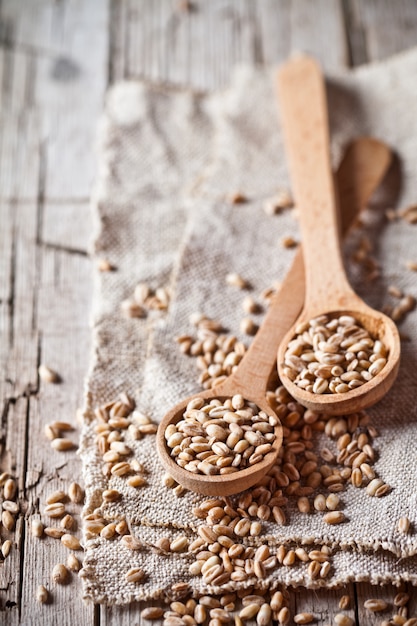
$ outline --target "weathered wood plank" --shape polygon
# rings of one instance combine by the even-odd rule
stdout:
[[[126,26],[126,72],[128,77],[138,77],[160,82],[168,82],[173,84],[192,86],[199,89],[207,89],[218,83],[216,76],[218,64],[213,63],[211,47],[215,41],[217,58],[222,59],[230,54],[230,49],[233,45],[233,40],[224,40],[222,35],[224,22],[219,16],[219,11],[228,4],[222,0],[215,0],[209,3],[195,3],[193,11],[182,11],[177,9],[175,3],[157,0],[151,4],[145,0],[129,2],[126,14],[127,21]],[[212,28],[216,28],[216,35],[213,39]],[[228,52],[224,51],[225,44]]]
[[[357,18],[365,32],[366,46],[369,60],[374,61],[381,60],[417,44],[417,4],[412,0],[398,0],[394,3],[390,0],[349,0],[349,4],[354,2]]]
[[[0,193],[2,197],[0,204],[1,238],[3,244],[0,248],[0,272],[2,286],[0,292],[4,310],[7,314],[0,331],[0,361],[2,368],[2,376],[0,382],[0,391],[2,402],[9,398],[16,398],[35,389],[37,382],[37,354],[38,334],[33,322],[35,318],[36,298],[34,287],[36,282],[37,262],[36,241],[38,233],[38,193],[40,174],[40,141],[37,127],[39,117],[29,112],[20,114],[3,114],[0,123]]]
[[[4,216],[9,211],[12,217],[8,221],[12,229],[8,233],[11,243],[11,257],[8,280],[9,288],[9,295],[7,304],[8,318],[1,332],[3,338],[0,349],[0,358],[2,366],[2,380],[1,389],[3,402],[10,398],[17,398],[36,390],[37,379],[38,330],[34,321],[36,317],[36,294],[33,287],[36,283],[37,263],[36,239],[37,225],[36,202],[17,204],[9,203],[2,206]]]
[[[0,51],[0,65],[1,83],[3,87],[0,91],[0,103],[2,111],[11,110],[16,111],[21,110],[28,106],[33,96],[33,70],[35,62],[33,58],[24,51],[15,49],[14,44],[4,46]]]
[[[142,622],[140,617],[141,611],[147,605],[144,603],[137,603],[135,602],[123,607],[106,607],[104,606],[100,607],[100,626],[112,626],[116,624],[119,626],[128,626],[132,624],[137,624],[138,626],[142,623],[148,623],[146,622]],[[161,626],[162,621],[155,621],[155,626]],[[153,605],[158,605],[158,603],[154,601]]]
[[[264,0],[256,4],[242,0],[214,0],[209,3],[195,2],[191,11],[180,11],[177,4],[161,0],[157,0],[151,4],[143,1],[129,2],[125,12],[126,20],[126,76],[194,87],[196,89],[209,89],[221,87],[227,83],[233,67],[239,63],[249,63],[276,62],[283,59],[291,49],[309,51],[319,59],[327,70],[333,70],[347,65],[349,60],[342,3],[331,0],[322,0],[313,4],[307,0],[287,0],[278,4],[269,0]],[[120,38],[125,33],[119,23],[113,48],[116,52],[119,66],[123,43]]]
[[[52,248],[59,248],[67,251],[71,253],[86,254],[91,241],[93,227],[90,203],[85,201],[47,200],[43,210],[42,230],[40,241],[41,245]]]
[[[393,613],[393,600],[398,590],[394,587],[389,585],[379,586],[362,583],[362,584],[356,586],[357,596],[357,611],[359,624],[362,626],[374,626],[378,625],[384,620],[390,620]],[[388,603],[388,607],[386,611],[378,612],[373,612],[365,608],[364,605],[365,601],[371,599],[380,599],[384,600]]]
[[[227,84],[233,67],[241,62],[250,64],[282,60],[289,50],[289,0],[285,0],[279,5],[268,0],[257,5],[247,0],[213,0],[209,2],[194,2],[191,10],[179,10],[180,3],[172,3],[165,0],[157,0],[151,4],[143,0],[129,3],[125,12],[126,25],[124,29],[119,25],[115,34],[116,41],[113,46],[119,68],[124,64],[120,60],[123,43],[120,38],[126,31],[126,73],[127,77],[144,78],[154,81],[186,86],[199,90],[218,88]]]
[[[348,49],[346,37],[342,2],[333,0],[317,0],[313,3],[308,0],[292,0],[291,9],[291,45],[292,51],[300,51],[310,53],[318,59],[326,71],[333,71],[347,66],[349,61]]]
[[[368,61],[368,54],[366,36],[366,30],[361,17],[358,0],[344,0],[343,7],[344,7],[345,23],[346,32],[349,52],[349,59],[350,65],[355,66],[363,64]]]
[[[1,569],[2,610],[0,621],[14,624],[77,623],[93,625],[95,609],[82,603],[80,581],[73,574],[71,586],[62,587],[51,584],[50,573],[56,561],[65,561],[68,552],[59,541],[48,538],[35,542],[29,531],[31,514],[43,509],[46,494],[59,487],[66,489],[73,478],[81,475],[80,465],[74,453],[52,452],[43,435],[44,424],[55,419],[74,421],[74,414],[82,399],[82,379],[88,364],[90,340],[88,325],[91,288],[91,265],[84,253],[91,230],[87,203],[96,166],[93,149],[96,126],[107,82],[108,2],[70,0],[58,3],[48,0],[37,0],[29,6],[26,2],[5,0],[1,5],[0,70],[1,77],[0,100],[2,110],[0,150],[1,242],[0,259],[2,332],[1,351],[2,376],[0,389],[6,440],[6,453],[1,456],[3,467],[12,466],[26,492],[29,513],[26,521],[20,520],[16,534],[18,543]],[[65,374],[62,385],[37,389],[38,356]],[[39,582],[52,589],[53,602],[45,607],[34,599]],[[57,200],[48,203],[47,194]],[[77,441],[78,433],[71,435]]]
[[[24,495],[24,479],[26,464],[25,446],[21,444],[26,440],[27,420],[30,399],[22,397],[17,400],[6,403],[3,413],[3,425],[2,440],[4,444],[4,449],[0,457],[1,472],[6,472],[15,479],[17,487],[16,495],[13,499],[19,503],[20,511],[16,518],[16,525],[14,530],[8,531],[3,526],[1,530],[1,543],[9,539],[12,543],[12,547],[9,555],[0,566],[0,602],[1,610],[7,618],[7,624],[19,624],[19,614],[21,603],[21,588],[22,566],[21,558],[24,536],[24,518],[26,507]]]
[[[22,624],[44,624],[60,615],[61,624],[93,624],[94,606],[82,604],[81,582],[75,573],[71,575],[71,584],[63,586],[55,584],[51,579],[51,572],[56,563],[65,563],[69,552],[58,539],[47,537],[41,540],[32,537],[29,528],[32,515],[39,515],[46,525],[59,526],[59,521],[50,519],[43,513],[47,496],[55,490],[68,491],[69,484],[75,479],[81,482],[81,464],[75,453],[78,436],[75,414],[83,399],[82,380],[88,367],[91,339],[86,323],[89,314],[91,285],[91,262],[84,256],[43,247],[38,287],[39,291],[37,326],[41,331],[40,360],[58,372],[63,380],[58,384],[49,384],[41,381],[37,396],[30,399],[31,409],[29,413],[26,488],[26,496],[31,515],[28,519],[25,540],[25,564],[22,585]],[[55,420],[65,421],[74,425],[75,430],[67,435],[75,444],[73,451],[59,452],[52,449],[44,433],[44,426]],[[51,591],[51,605],[41,606],[34,600],[38,584],[43,584]],[[80,538],[80,506],[69,502],[65,507],[76,519],[78,529],[76,533]],[[39,562],[39,567],[34,571],[29,564]]]
[[[355,621],[355,594],[353,585],[349,585],[336,590],[319,590],[315,591],[303,589],[298,589],[293,593],[295,605],[295,613],[310,613],[314,615],[314,622],[320,625],[335,624],[334,618],[336,614],[342,613]],[[339,606],[339,601],[343,595],[348,595],[351,599],[350,609],[345,610],[341,610]]]
[[[109,1],[90,0],[86,2],[68,2],[60,25],[63,31],[61,38],[63,50],[59,55],[52,58],[42,57],[38,59],[38,72],[35,97],[36,103],[45,111],[44,120],[44,132],[48,139],[46,150],[46,197],[51,198],[88,200],[96,171],[94,148],[98,121],[102,108],[108,75],[108,59]]]
[[[67,473],[60,466],[64,460],[58,452],[52,454],[43,434],[43,424],[54,419],[74,421],[75,409],[82,403],[82,377],[87,368],[90,340],[88,325],[91,285],[91,264],[85,255],[66,253],[41,244],[36,240],[41,230],[36,201],[19,200],[1,204],[12,251],[5,245],[4,252],[12,257],[7,300],[1,305],[7,321],[3,328],[4,340],[2,346],[4,361],[2,381],[6,387],[2,390],[3,414],[5,422],[6,451],[2,456],[2,468],[19,477],[22,493],[26,483],[26,500],[31,511],[39,511],[39,502],[44,503],[46,491],[69,484],[74,476],[81,476],[80,464],[72,452]],[[17,545],[2,569],[1,588],[8,592],[2,606],[7,608],[7,623],[16,623],[21,598],[23,602],[22,624],[48,623],[35,599],[36,585],[50,580],[50,573],[58,558],[64,559],[66,550],[57,540],[48,539],[35,545],[21,518],[16,535]],[[63,624],[72,623],[78,619],[83,623],[93,623],[93,607],[85,607],[81,601],[80,582],[77,578],[71,588],[59,589],[53,611],[63,611]],[[64,381],[59,387],[50,386],[36,398],[38,354],[40,348],[39,356],[63,373]],[[24,569],[20,571],[21,554],[24,559]],[[33,576],[34,571],[38,571],[39,579]],[[42,344],[38,341],[40,331],[42,335]],[[34,570],[34,563],[43,564]],[[68,612],[63,610],[65,606],[72,607]],[[78,221],[73,221],[76,231]],[[28,470],[25,484],[26,463]],[[83,223],[89,223],[84,215]],[[63,310],[68,313],[64,320]],[[20,595],[21,579],[23,587]],[[10,613],[15,605],[15,613]]]
[[[290,20],[291,0],[282,0],[279,4],[279,11],[275,0],[260,0],[256,5],[257,18],[259,26],[258,37],[259,35],[259,47],[261,50],[261,56],[264,63],[277,63],[284,60],[289,54],[291,43]]]
[[[49,138],[45,145],[46,193],[49,197],[65,199],[74,198],[88,200],[95,173],[94,147],[98,119],[101,111],[108,78],[108,57],[109,1],[100,2],[96,0],[85,2],[78,0],[56,3],[51,0],[38,0],[28,11],[25,0],[2,4],[1,16],[7,27],[7,41],[2,51],[1,65],[3,77],[1,102],[9,109],[18,112],[24,110],[29,106],[37,106],[42,113],[40,121],[40,136]],[[43,34],[39,38],[28,33]]]
[[[41,138],[39,131],[40,119],[38,113],[30,110],[19,113],[10,112],[1,114],[0,122],[0,198],[5,201],[20,204],[31,201],[36,203],[38,196],[39,180],[40,176]]]
[[[0,335],[2,342],[6,341],[9,334],[9,325],[8,318],[12,295],[12,282],[11,277],[13,270],[13,240],[11,236],[13,231],[12,222],[12,216],[7,203],[2,202],[0,205],[0,217],[1,221],[0,236],[0,305],[3,311],[2,318],[2,322],[0,326]]]
[[[82,201],[87,202],[96,173],[96,168],[93,157],[93,146],[97,130],[96,123],[98,118],[99,108],[93,113],[83,111],[76,107],[65,110],[52,110],[44,121],[45,126],[44,130],[49,139],[45,147],[46,155],[46,195],[53,201],[60,199]]]
[[[32,0],[29,4],[23,0],[3,0],[1,7],[1,16],[3,27],[3,40],[10,44],[23,48],[27,51],[33,53],[34,51],[47,53],[57,51],[57,49],[52,47],[52,43],[50,37],[56,21],[57,13],[63,9],[55,3],[42,0]]]
[[[128,9],[126,2],[118,0],[110,2],[110,16],[109,20],[110,26],[109,35],[108,70],[108,81],[110,85],[127,77],[126,65],[127,61],[127,55],[126,48],[129,42],[127,31],[128,22],[126,13]]]
[[[4,301],[8,315],[1,329],[0,361],[2,366],[2,375],[0,389],[2,399],[15,398],[36,388],[37,346],[37,329],[33,326],[36,304],[34,288],[37,265],[36,241],[38,230],[38,187],[40,175],[40,146],[36,115],[22,113],[22,115],[3,115],[0,124],[0,193],[3,199],[0,204],[2,238],[4,242],[0,249],[0,261],[2,281],[1,296]]]

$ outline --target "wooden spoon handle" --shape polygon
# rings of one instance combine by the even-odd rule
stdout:
[[[343,158],[338,168],[335,179],[340,205],[340,216],[342,239],[359,218],[360,211],[365,206],[383,179],[392,161],[393,154],[387,145],[372,137],[364,136],[350,142],[346,148]]]
[[[306,278],[305,304],[309,310],[329,310],[333,308],[342,308],[345,295],[354,296],[345,274],[340,250],[337,199],[331,166],[329,147],[329,136],[325,87],[323,77],[318,65],[311,57],[300,56],[282,65],[278,72],[278,91],[284,138],[295,199],[299,213]]]
[[[224,383],[232,390],[239,390],[244,394],[246,388],[257,389],[260,396],[265,392],[271,372],[274,367],[278,347],[286,333],[296,320],[303,306],[305,288],[303,254],[300,246],[294,257],[293,262],[278,291],[273,298],[264,320],[249,349],[235,374]],[[357,218],[360,212],[385,175],[392,158],[392,153],[386,145],[372,138],[363,137],[352,142],[347,149],[336,175],[336,180],[341,199],[342,233],[344,237]]]

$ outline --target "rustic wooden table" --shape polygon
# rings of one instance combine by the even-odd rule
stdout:
[[[195,0],[187,11],[187,3],[168,0],[2,0],[0,7],[0,91],[1,111],[0,156],[0,255],[1,366],[0,395],[2,404],[0,468],[17,477],[21,510],[14,533],[1,529],[2,542],[9,537],[13,540],[12,552],[0,565],[0,624],[54,624],[107,625],[140,624],[140,607],[108,608],[84,604],[81,599],[81,585],[76,575],[69,586],[52,586],[53,602],[43,607],[35,599],[37,584],[49,580],[53,566],[67,557],[65,547],[50,537],[36,543],[30,535],[28,518],[43,505],[46,489],[63,488],[80,475],[80,464],[75,454],[63,455],[50,449],[42,433],[45,424],[57,418],[75,423],[75,410],[82,404],[83,378],[87,370],[90,351],[89,317],[92,285],[92,265],[87,253],[92,227],[88,201],[97,164],[92,146],[106,88],[117,80],[138,78],[204,90],[225,85],[235,63],[277,63],[295,49],[313,53],[329,71],[380,59],[417,44],[417,2],[409,0]],[[396,591],[357,584],[336,592],[292,591],[292,611],[311,610],[321,624],[332,624],[342,592],[351,594],[353,605],[349,613],[361,625],[378,623],[382,618],[363,610],[363,600],[370,597],[392,598]],[[61,385],[39,385],[37,369],[40,362],[48,363],[63,375]],[[417,615],[417,601],[412,592],[410,613]]]

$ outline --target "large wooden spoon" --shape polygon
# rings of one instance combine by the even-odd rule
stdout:
[[[199,393],[195,397],[202,397],[206,399],[230,397],[240,392],[245,398],[254,402],[269,414],[273,414],[265,399],[268,380],[275,366],[277,349],[282,338],[301,310],[304,302],[304,268],[301,250],[297,250],[292,265],[278,293],[274,296],[262,325],[243,359],[235,372],[223,383],[213,389]],[[352,143],[347,150],[337,174],[337,182],[341,192],[343,221],[342,226],[344,234],[358,216],[359,212],[382,179],[391,161],[391,154],[388,148],[382,143],[370,138],[361,138]],[[276,439],[273,450],[263,461],[251,467],[232,474],[212,476],[194,474],[180,467],[170,456],[165,440],[165,430],[170,423],[175,423],[180,420],[186,406],[191,398],[187,398],[169,411],[160,424],[157,436],[158,452],[164,467],[182,485],[192,490],[208,495],[229,495],[247,489],[258,481],[274,464],[282,442],[282,429],[280,425],[275,428]]]
[[[311,57],[300,56],[284,64],[278,72],[278,91],[285,142],[294,194],[299,213],[306,278],[306,287],[304,308],[299,318],[283,339],[278,352],[278,370],[282,382],[293,397],[303,405],[316,411],[335,415],[355,412],[374,404],[386,394],[394,382],[398,371],[400,355],[400,339],[396,326],[390,318],[366,305],[353,290],[347,280],[340,251],[337,198],[330,164],[329,137],[325,87],[323,77],[318,65]],[[386,364],[376,376],[361,386],[344,393],[313,393],[300,388],[285,374],[284,355],[289,343],[296,334],[296,327],[324,314],[332,316],[346,315],[353,316],[369,333],[372,337],[380,339],[388,350],[388,359]]]

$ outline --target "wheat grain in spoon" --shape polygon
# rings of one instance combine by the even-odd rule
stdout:
[[[275,366],[276,354],[281,338],[300,312],[304,301],[304,271],[301,251],[297,250],[290,271],[284,280],[279,291],[273,298],[263,323],[244,358],[234,374],[221,385],[192,397],[203,397],[206,401],[218,397],[230,397],[240,392],[245,398],[253,400],[269,414],[273,413],[265,400],[265,396],[268,380]],[[343,190],[343,233],[353,223],[364,205],[385,174],[391,159],[391,154],[388,148],[380,142],[369,138],[362,138],[353,142],[347,150],[337,175],[338,186]],[[275,462],[282,440],[282,432],[280,423],[276,428],[276,442],[273,450],[265,459],[248,470],[244,470],[228,475],[209,476],[193,474],[182,468],[172,459],[166,446],[165,433],[167,426],[180,420],[184,410],[190,400],[189,397],[168,412],[159,426],[157,437],[158,451],[165,468],[180,484],[192,490],[208,495],[228,495],[242,491],[257,483]]]
[[[282,382],[293,397],[303,405],[316,411],[335,415],[355,412],[376,403],[389,391],[397,375],[400,355],[400,339],[396,326],[390,318],[366,305],[353,290],[346,277],[340,250],[337,198],[330,162],[328,121],[324,80],[318,64],[308,56],[300,56],[284,64],[278,72],[278,91],[282,124],[293,190],[298,209],[305,267],[306,285],[304,308],[299,318],[283,339],[278,352],[278,370]],[[369,367],[369,373],[361,374],[368,357],[359,359],[357,387],[353,388],[343,381],[354,377],[351,371],[343,378],[341,365],[337,366],[338,359],[347,364],[347,358],[352,359],[352,351],[346,359],[340,353],[332,355],[335,345],[327,341],[324,334],[326,322],[322,316],[330,320],[342,317],[343,324],[353,317],[374,339],[379,339],[388,355],[386,365],[378,372],[383,356],[378,366]],[[329,377],[328,366],[333,363],[332,376],[341,381],[334,386],[341,392],[325,393]],[[320,323],[323,330],[318,332],[312,347],[304,353],[300,348],[301,344],[308,345],[308,336]]]

